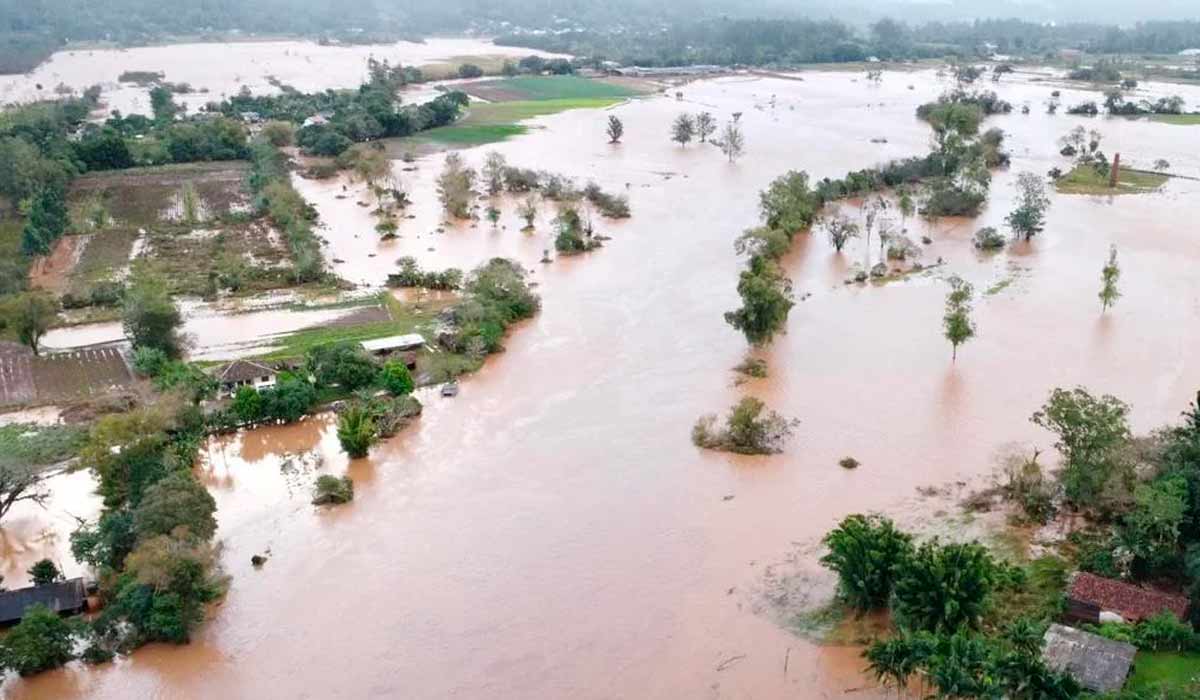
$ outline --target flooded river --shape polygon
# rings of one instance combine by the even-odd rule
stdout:
[[[763,353],[772,376],[736,388],[731,368],[747,354],[744,340],[721,320],[738,303],[733,238],[757,221],[757,194],[771,179],[794,167],[822,178],[928,149],[930,131],[912,112],[948,86],[932,73],[887,74],[879,87],[848,73],[803,73],[803,80],[728,78],[686,85],[682,102],[662,95],[613,108],[626,124],[623,145],[605,144],[604,113],[581,111],[540,118],[531,132],[496,147],[514,164],[562,172],[630,193],[633,219],[598,229],[614,239],[594,254],[538,266],[549,233],[522,234],[507,203],[503,228],[454,226],[441,233],[431,186],[438,159],[421,159],[415,173],[399,172],[416,204],[397,241],[382,244],[365,237],[374,224],[335,183],[298,185],[320,209],[343,276],[379,282],[399,255],[414,255],[426,265],[469,267],[493,255],[513,255],[533,267],[545,308],[449,400],[428,396],[421,420],[362,460],[347,463],[327,418],[215,440],[198,468],[217,499],[224,562],[232,587],[192,645],[152,646],[103,668],[72,667],[7,685],[10,698],[134,698],[272,697],[551,698],[795,698],[876,697],[855,649],[817,646],[788,630],[777,602],[828,596],[831,582],[816,565],[816,543],[847,513],[879,509],[912,521],[953,506],[912,499],[917,486],[981,480],[1009,441],[1048,447],[1052,439],[1027,420],[1053,387],[1080,384],[1130,401],[1139,431],[1175,419],[1200,385],[1194,350],[1200,343],[1200,182],[1172,179],[1159,194],[1113,198],[1054,196],[1045,233],[997,255],[978,254],[969,242],[976,227],[1004,224],[1018,172],[1061,166],[1056,139],[1080,122],[1104,133],[1104,150],[1141,165],[1166,157],[1177,173],[1200,176],[1196,132],[1167,124],[1045,115],[1051,84],[1014,80],[997,87],[1019,110],[988,122],[1007,131],[1014,165],[994,178],[990,205],[978,221],[908,222],[912,237],[931,236],[923,261],[945,265],[888,285],[847,286],[842,283],[861,248],[838,255],[821,236],[801,237],[784,263],[800,297],[785,334]],[[767,459],[700,452],[688,439],[697,415],[722,410],[748,392],[803,422],[784,454]],[[679,147],[668,140],[668,123],[679,111],[743,112],[748,154],[733,166],[710,146]],[[978,334],[953,364],[939,325],[949,272],[975,282]],[[308,505],[312,473],[345,473],[356,480],[356,501],[333,511]],[[1098,277],[1110,243],[1120,250],[1122,299],[1101,316]],[[836,465],[847,454],[863,462],[851,472]],[[255,571],[249,557],[269,551],[270,561]],[[464,153],[478,167],[486,148]],[[772,590],[782,571],[794,585]],[[1065,105],[1086,95],[1064,90]],[[1200,94],[1180,88],[1192,106]]]

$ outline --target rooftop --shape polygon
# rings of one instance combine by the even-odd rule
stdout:
[[[236,360],[218,369],[216,375],[221,384],[251,381],[258,378],[272,376],[277,372],[269,366],[256,362],[247,360]]]
[[[407,334],[362,341],[361,345],[363,349],[371,353],[408,350],[416,349],[425,345],[425,338],[418,333]]]
[[[1129,621],[1138,621],[1149,618],[1163,611],[1169,611],[1181,620],[1185,619],[1190,601],[1184,596],[1167,594],[1085,572],[1080,572],[1074,575],[1068,590],[1068,598],[1098,606],[1103,611],[1116,612]]]
[[[1124,685],[1137,650],[1133,645],[1106,639],[1091,633],[1057,624],[1052,624],[1044,635],[1043,658],[1047,666],[1057,671],[1067,673],[1087,689],[1097,692],[1117,691]]]
[[[27,608],[40,603],[56,613],[74,613],[82,611],[86,606],[86,592],[82,577],[73,579],[8,591],[0,592],[0,624],[13,624],[20,621]]]

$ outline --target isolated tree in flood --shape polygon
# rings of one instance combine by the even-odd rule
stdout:
[[[1016,208],[1006,217],[1006,221],[1016,236],[1022,237],[1027,241],[1044,229],[1045,215],[1050,203],[1042,178],[1032,172],[1023,172],[1018,175],[1017,186],[1019,193]]]
[[[476,174],[474,170],[467,167],[458,153],[450,152],[445,158],[443,171],[437,180],[437,188],[439,199],[448,215],[459,219],[466,218],[470,215],[470,206]]]
[[[1115,246],[1110,246],[1108,260],[1101,270],[1102,285],[1099,295],[1102,305],[1102,313],[1114,304],[1121,295],[1117,286],[1120,276],[1120,269],[1117,259],[1117,250]]]
[[[614,144],[619,143],[623,135],[624,131],[623,123],[621,119],[614,115],[609,115],[607,122],[606,132],[609,138],[609,143]]]
[[[722,131],[718,144],[723,154],[726,155],[730,163],[735,162],[744,152],[745,145],[744,140],[744,136],[740,126],[737,122],[731,121],[727,123]]]
[[[507,165],[505,157],[500,153],[496,151],[491,151],[486,155],[484,165],[482,171],[482,176],[487,188],[488,194],[494,196],[499,194],[503,191],[504,185],[504,175]]]
[[[685,113],[679,115],[672,124],[671,133],[672,140],[680,144],[680,146],[685,146],[693,140],[696,130],[695,121],[691,115]]]
[[[842,215],[836,214],[824,218],[822,225],[828,236],[830,242],[839,254],[843,249],[845,244],[851,239],[859,235],[859,226]]]
[[[958,346],[975,336],[975,327],[971,317],[973,293],[973,285],[957,276],[952,276],[949,281],[951,289],[946,298],[943,321],[944,335],[952,344],[952,361],[956,361],[957,350]]]
[[[695,120],[696,132],[701,143],[706,143],[711,135],[717,131],[716,121],[710,112],[704,111],[698,114]]]
[[[897,205],[901,218],[901,228],[906,231],[906,220],[915,213],[916,209],[914,200],[907,186],[900,191]]]
[[[536,195],[529,195],[518,207],[518,214],[525,222],[525,230],[531,230],[534,228],[534,223],[539,212],[538,201]]]
[[[55,318],[57,311],[57,306],[52,297],[40,292],[28,292],[13,298],[7,308],[8,325],[15,330],[19,341],[30,348],[35,355],[39,355],[41,339]]]

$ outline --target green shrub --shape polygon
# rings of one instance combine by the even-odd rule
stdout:
[[[331,475],[322,475],[317,478],[312,503],[316,505],[337,504],[343,504],[353,500],[353,481],[347,476],[339,478]]]
[[[897,573],[901,565],[913,552],[911,536],[895,528],[891,520],[875,515],[864,516],[856,514],[847,517],[823,539],[823,543],[831,551],[820,559],[822,565],[838,574],[838,591],[841,598],[856,609],[865,611],[885,607],[892,593]]]
[[[415,389],[415,383],[405,363],[398,361],[388,361],[380,371],[380,383],[388,392],[397,397],[409,394]]]
[[[69,624],[55,613],[41,604],[35,604],[26,610],[20,622],[0,640],[0,666],[14,670],[23,677],[62,666],[73,658],[74,639]]]

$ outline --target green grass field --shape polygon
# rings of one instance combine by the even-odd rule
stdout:
[[[1190,114],[1180,114],[1176,115],[1170,114],[1163,114],[1151,115],[1151,119],[1157,122],[1175,125],[1200,125],[1200,113],[1192,113]]]
[[[1159,685],[1200,692],[1200,654],[1191,653],[1153,652],[1141,651],[1135,658],[1135,671],[1126,688],[1133,690],[1152,688]]]
[[[574,109],[602,109],[625,99],[613,97],[572,98],[485,103],[472,103],[466,115],[454,124],[422,132],[413,139],[417,141],[455,146],[470,146],[496,142],[525,133],[528,127],[518,123],[529,119]]]
[[[496,142],[525,133],[528,129],[522,122],[533,118],[576,109],[602,109],[638,95],[636,91],[620,85],[574,76],[523,76],[471,83],[466,89],[476,98],[468,108],[465,115],[454,124],[420,133],[407,142],[435,147],[467,147]]]
[[[1122,169],[1118,183],[1116,188],[1110,188],[1108,178],[1102,175],[1089,165],[1080,165],[1056,181],[1055,188],[1059,193],[1068,194],[1110,195],[1137,194],[1156,191],[1169,179],[1166,175]]]
[[[475,94],[492,101],[534,101],[608,98],[606,99],[623,99],[635,96],[637,93],[627,87],[598,80],[573,76],[520,76],[476,83],[466,87],[469,94]]]

